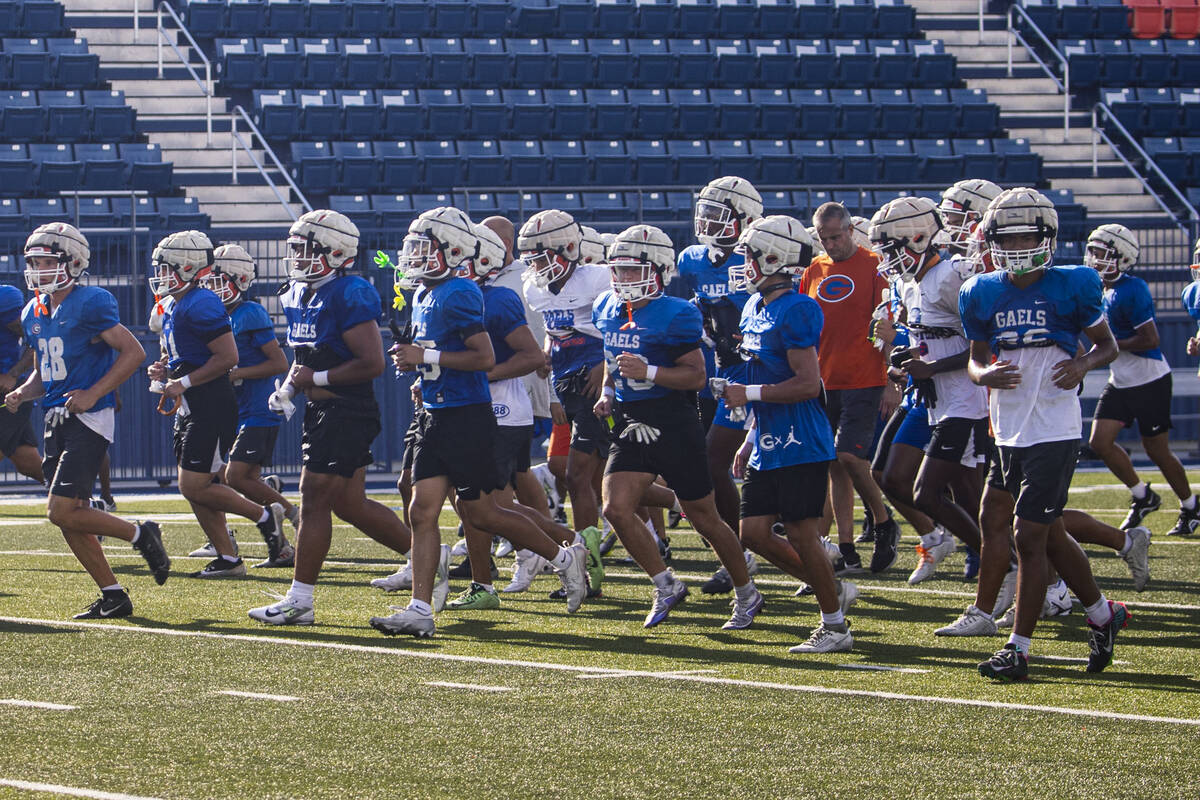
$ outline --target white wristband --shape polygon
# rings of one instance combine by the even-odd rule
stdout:
[[[750,402],[761,401],[762,397],[763,385],[748,385],[745,390],[747,401]]]
[[[323,370],[318,372],[313,372],[313,381],[314,385],[321,387],[330,385],[329,370]]]
[[[648,365],[646,373],[646,380],[653,382],[658,370],[656,366],[652,365]]]
[[[615,388],[611,386],[605,385],[602,389],[602,394],[604,397],[611,398],[615,397]]]
[[[423,362],[427,364],[436,365],[440,363],[440,351],[429,348],[423,348]]]
[[[190,375],[183,375],[179,380],[180,384],[184,387],[185,390],[191,387],[192,383]]]

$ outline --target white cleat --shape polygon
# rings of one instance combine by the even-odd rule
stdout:
[[[994,636],[997,632],[997,626],[995,621],[988,615],[972,606],[967,609],[960,617],[950,624],[936,630],[934,635],[941,636],[971,637],[978,636]]]
[[[314,606],[300,604],[288,596],[281,596],[275,593],[267,593],[280,599],[272,605],[250,609],[248,614],[251,619],[271,625],[312,625],[314,621]]]
[[[412,562],[411,560],[396,572],[383,578],[372,579],[369,584],[388,593],[412,589],[413,577]]]
[[[735,595],[732,604],[733,612],[731,618],[721,627],[725,630],[742,630],[751,627],[753,621],[764,605],[764,598],[756,589],[754,595],[745,603],[740,602]]]
[[[842,580],[838,580],[838,600],[840,609],[843,614],[846,614],[850,608],[857,600],[859,596],[859,591],[856,584],[850,581]]]
[[[822,623],[819,627],[815,629],[807,641],[799,645],[789,648],[789,653],[822,653],[848,651],[852,648],[853,640],[847,624],[842,632],[828,627]]]
[[[587,550],[585,545],[581,543],[575,543],[568,548],[571,555],[571,561],[560,573],[561,582],[566,595],[568,613],[575,613],[581,606],[587,595],[588,585],[586,568],[587,564]]]
[[[427,638],[432,637],[435,631],[435,623],[432,615],[426,615],[408,607],[391,606],[397,612],[387,617],[371,617],[369,622],[372,627],[386,635],[409,635],[419,638]]]
[[[529,550],[522,549],[516,552],[514,563],[512,581],[500,591],[507,593],[516,593],[528,590],[534,578],[541,574],[548,563],[545,558]]]
[[[759,573],[759,565],[753,554],[750,550],[745,550],[744,553],[748,574],[749,576],[753,577]]]
[[[464,536],[464,538],[459,539],[454,545],[450,552],[451,557],[462,557],[468,555],[468,547]]]
[[[1006,629],[1014,627],[1016,608],[1014,604],[1009,605],[1004,615],[995,622],[995,624],[998,629]]]
[[[293,528],[294,531],[298,530],[301,518],[299,505],[293,504],[289,511],[285,512],[285,516]]]
[[[1128,531],[1131,541],[1130,548],[1122,557],[1129,569],[1133,580],[1135,591],[1142,592],[1150,580],[1150,571],[1148,559],[1148,553],[1151,542],[1151,531],[1142,525]]]
[[[506,539],[501,538],[494,552],[496,557],[501,558],[511,555],[514,551],[513,545]]]
[[[952,536],[943,532],[941,541],[934,545],[927,548],[920,544],[916,545],[916,551],[919,557],[919,561],[917,566],[908,578],[908,584],[914,585],[934,577],[938,565],[956,549],[956,544]]]
[[[449,577],[448,573],[451,554],[449,545],[442,544],[440,548],[440,554],[435,576],[435,582],[432,592],[432,606],[435,613],[439,613],[444,609],[450,590]]]
[[[1055,584],[1050,585],[1047,589],[1041,614],[1041,618],[1069,615],[1072,609],[1072,598],[1068,588],[1064,581],[1060,578]]]
[[[1016,565],[1010,565],[1010,569],[1004,578],[993,605],[993,609],[1007,609],[1014,604],[1016,592],[1018,570]]]
[[[212,559],[218,557],[218,553],[210,541],[203,546],[194,550],[188,554],[189,557],[206,558]],[[235,532],[233,528],[227,526],[226,530],[233,547],[233,555],[238,555],[239,549],[235,536]]]

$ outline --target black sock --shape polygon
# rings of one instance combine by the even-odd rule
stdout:
[[[848,563],[857,563],[861,561],[861,559],[855,548],[854,543],[850,542],[839,543],[838,547],[844,559]]]

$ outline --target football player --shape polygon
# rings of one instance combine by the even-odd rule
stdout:
[[[1097,587],[1085,553],[1065,531],[1062,515],[1077,456],[1081,418],[1077,387],[1088,370],[1112,362],[1118,350],[1103,315],[1101,281],[1094,269],[1051,266],[1059,222],[1052,202],[1033,188],[1014,188],[1001,193],[990,204],[982,222],[996,272],[972,276],[960,289],[960,312],[971,350],[968,373],[975,383],[989,388],[990,417],[1000,456],[988,480],[981,511],[984,571],[989,567],[989,548],[1008,549],[1008,539],[992,535],[1013,518],[1019,566],[1015,625],[1007,644],[978,667],[982,676],[1003,680],[1021,679],[1027,676],[1030,641],[1045,599],[1048,562],[1052,564],[1087,610],[1089,632],[1088,672],[1100,672],[1111,662],[1115,637],[1130,617],[1123,604],[1110,602]],[[1080,354],[1079,335],[1086,334],[1093,347]]]
[[[86,238],[70,224],[57,222],[39,226],[28,238],[24,247],[26,285],[34,295],[24,308],[21,317],[25,341],[36,350],[37,366],[22,384],[5,395],[6,410],[13,415],[28,401],[41,397],[45,415],[43,473],[49,477],[48,520],[59,528],[77,559],[100,589],[101,596],[75,618],[84,619],[127,617],[134,611],[130,598],[113,573],[97,537],[106,536],[127,540],[142,554],[159,586],[169,578],[170,560],[162,544],[159,526],[151,521],[131,523],[87,503],[102,459],[114,437],[114,391],[138,369],[146,353],[136,339],[119,321],[116,300],[106,289],[77,283],[89,264],[90,249]]]
[[[731,577],[735,593],[733,614],[724,629],[748,629],[764,603],[749,575],[738,538],[717,512],[711,481],[696,465],[705,461],[704,433],[693,394],[706,383],[704,359],[700,348],[703,332],[701,312],[689,302],[663,294],[675,266],[674,245],[663,231],[653,226],[636,225],[620,233],[607,253],[613,288],[596,299],[592,321],[604,337],[605,385],[593,411],[599,418],[614,418],[614,441],[604,473],[604,514],[630,555],[651,578],[654,585],[653,603],[643,625],[653,628],[667,618],[672,608],[687,597],[688,589],[666,566],[654,542],[635,510],[659,475],[673,491],[694,528],[710,544]]]
[[[287,373],[287,360],[275,336],[273,324],[263,306],[246,297],[255,278],[256,267],[253,259],[239,244],[226,244],[215,249],[213,268],[201,274],[200,284],[216,294],[227,310],[238,351],[238,365],[232,370],[230,377],[238,403],[238,430],[223,475],[226,484],[252,501],[267,506],[280,505],[295,530],[299,524],[299,509],[262,480],[262,467],[271,463],[281,419],[268,406],[274,376]],[[256,566],[284,567],[293,565],[294,549],[283,539],[279,553]]]
[[[237,346],[225,306],[211,290],[199,286],[200,273],[213,267],[213,245],[205,233],[187,230],[164,237],[153,250],[150,285],[155,298],[172,297],[173,302],[163,317],[162,341],[166,343],[165,353],[146,370],[151,380],[159,384],[164,400],[180,399],[173,430],[179,487],[218,556],[192,577],[221,578],[245,575],[244,561],[236,555],[226,530],[225,513],[233,513],[255,522],[268,545],[270,556],[277,559],[284,544],[281,507],[257,504],[215,480],[227,457],[237,429],[237,402],[228,374],[237,363]]]
[[[972,240],[984,213],[990,203],[1002,190],[998,185],[985,179],[965,179],[957,182],[943,191],[941,200],[938,205],[938,214],[942,224],[938,237],[938,244],[944,243],[952,255],[968,257],[972,255]],[[975,261],[976,271],[987,271],[978,268],[979,264]]]
[[[382,311],[379,293],[363,277],[347,274],[358,253],[359,231],[345,215],[324,208],[305,213],[291,226],[286,244],[290,283],[280,298],[288,324],[287,342],[294,349],[294,361],[285,380],[268,399],[269,407],[287,416],[294,412],[293,395],[302,391],[307,397],[303,422],[303,459],[300,483],[301,507],[293,580],[286,595],[270,605],[249,610],[250,619],[274,625],[314,623],[314,589],[331,542],[332,513],[398,554],[408,553],[412,536],[402,521],[386,506],[365,497],[365,469],[374,461],[369,447],[382,428],[372,381],[384,372],[385,362],[378,322]]]
[[[0,289],[0,392],[7,394],[24,381],[34,363],[35,353],[25,337],[21,321],[21,313],[26,301],[20,289],[14,286],[2,285]],[[44,485],[45,479],[31,421],[32,403],[24,403],[12,414],[0,414],[0,459],[8,458],[20,473]]]
[[[1183,466],[1169,448],[1170,410],[1172,395],[1172,373],[1159,347],[1154,304],[1145,281],[1128,272],[1135,266],[1141,249],[1133,232],[1123,225],[1112,223],[1099,226],[1087,238],[1084,263],[1098,272],[1104,285],[1104,312],[1120,351],[1110,367],[1110,377],[1097,402],[1089,444],[1111,470],[1131,491],[1130,510],[1120,527],[1126,531],[1139,526],[1145,516],[1161,506],[1161,497],[1141,481],[1125,450],[1114,442],[1118,433],[1136,421],[1145,452],[1158,467],[1180,502],[1179,519],[1167,535],[1192,534],[1200,524],[1200,511]]]
[[[497,364],[485,323],[483,295],[476,283],[454,275],[460,264],[479,255],[479,241],[473,224],[463,212],[451,207],[439,207],[423,213],[409,225],[399,266],[408,281],[420,283],[413,301],[413,344],[394,344],[391,357],[399,371],[421,371],[421,402],[427,413],[416,446],[412,468],[413,494],[410,514],[413,524],[413,592],[410,604],[387,617],[371,617],[370,624],[384,634],[429,637],[435,633],[434,612],[441,610],[448,588],[449,546],[440,545],[438,517],[452,488],[457,496],[459,513],[475,528],[505,537],[520,546],[543,550],[563,577],[569,614],[577,611],[587,593],[587,549],[581,544],[564,547],[554,546],[529,519],[512,510],[498,506],[492,494],[500,485],[495,456],[497,429],[487,375]],[[489,559],[480,557],[471,568],[488,570]]]

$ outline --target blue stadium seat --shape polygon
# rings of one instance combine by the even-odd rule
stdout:
[[[553,184],[563,186],[579,186],[591,183],[591,172],[588,157],[585,153],[583,143],[577,140],[566,141],[546,141],[543,146],[546,157],[550,164],[550,179]]]
[[[710,151],[717,162],[717,173],[721,175],[731,175],[744,177],[753,182],[758,182],[761,164],[751,152],[748,143],[744,140],[714,140],[710,142]]]
[[[594,111],[594,136],[610,138],[625,137],[634,129],[634,109],[629,103],[624,91],[620,89],[585,89],[584,94],[586,102]]]
[[[784,35],[794,30],[804,30],[797,25],[797,10],[795,0],[757,0],[759,17],[757,30],[766,35]]]
[[[999,129],[999,108],[988,101],[985,89],[951,89],[951,99],[960,109],[960,119],[959,132],[963,137],[990,136]]]
[[[265,0],[228,0],[225,12],[225,30],[232,32],[254,33],[265,30],[267,26],[267,5]]]
[[[876,62],[876,77],[873,85],[880,88],[899,88],[912,85],[914,77],[917,73],[917,56],[910,52],[906,41],[902,39],[869,39],[869,45]]]
[[[456,144],[453,140],[443,139],[444,140],[426,141],[418,140],[413,143],[413,150],[417,158],[423,165],[423,185],[432,189],[443,188],[449,189],[459,184],[463,177],[463,166],[458,155]]]
[[[756,58],[744,39],[713,39],[711,43],[712,51],[716,59],[716,69],[715,76],[717,83],[729,86],[746,86],[756,81],[757,63]]]
[[[1165,86],[1171,84],[1173,73],[1173,60],[1162,40],[1130,39],[1128,44],[1135,61],[1135,71],[1138,84],[1142,86]]]
[[[380,161],[381,174],[380,183],[383,190],[393,192],[406,192],[421,183],[421,166],[410,141],[375,141],[374,146],[376,156]],[[378,204],[375,209],[379,210]]]
[[[389,3],[384,0],[349,0],[349,26],[342,28],[348,33],[358,36],[377,36],[379,32],[387,30],[393,18],[393,12]],[[309,4],[309,30],[316,32],[323,30],[313,24],[312,0],[306,0]]]
[[[763,87],[776,88],[786,88],[795,82],[796,58],[791,52],[790,44],[784,39],[751,39],[748,44],[757,65],[757,83]]]
[[[668,52],[674,56],[676,61],[676,85],[683,87],[696,88],[707,86],[711,83],[714,71],[714,55],[711,51],[708,39],[667,39]]]
[[[1033,153],[1027,140],[1020,138],[1016,139],[995,139],[993,145],[996,152],[1002,156],[1002,179],[1006,184],[1022,186],[1036,186],[1041,180],[1042,158],[1039,154]]]
[[[418,99],[426,108],[428,117],[427,126],[428,135],[444,138],[455,137],[467,129],[467,109],[458,90],[445,88],[419,90]]]
[[[329,38],[302,38],[297,41],[297,50],[302,56],[302,73],[301,84],[316,88],[332,86],[338,84],[338,76],[343,73],[344,57],[339,50],[336,40]]]
[[[148,227],[157,220],[158,212],[155,198],[143,196],[132,197],[126,196],[111,197],[111,205],[114,215],[114,225],[121,227]]]
[[[226,30],[227,4],[222,0],[190,0],[184,7],[182,15],[189,30],[194,37],[201,39],[212,39],[223,34]]]
[[[380,38],[379,43],[386,64],[385,71],[388,86],[423,86],[427,84],[429,71],[428,54],[424,52],[421,38]]]
[[[673,0],[635,0],[638,16],[638,28],[642,36],[660,36],[665,32],[674,30],[676,8]]]
[[[195,197],[162,197],[157,199],[158,221],[160,228],[171,230],[206,229],[212,224],[208,216],[200,211],[199,204]]]
[[[311,139],[330,139],[336,136],[340,127],[340,109],[336,102],[333,91],[328,89],[296,90],[297,101],[300,108],[300,131],[302,136]]]
[[[916,9],[908,5],[902,0],[875,0],[876,10],[876,29],[879,34],[899,38],[908,38],[916,33]]]
[[[255,40],[250,37],[240,39],[218,39],[215,43],[217,58],[216,69],[219,79],[227,88],[253,88],[259,85],[262,73],[262,63]]]
[[[552,109],[546,100],[544,93],[539,89],[502,90],[502,96],[506,104],[511,110],[510,135],[517,137],[527,137],[538,138],[548,136],[553,120]]]
[[[89,52],[86,39],[76,38],[74,39],[46,39],[47,49],[53,65],[54,85],[61,88],[74,89],[90,88],[99,82],[99,56]]]
[[[544,91],[547,107],[547,113],[552,115],[552,133],[555,138],[576,139],[589,135],[592,126],[591,119],[591,109],[584,100],[585,90],[574,88],[569,89],[548,89]]]
[[[847,87],[866,87],[873,84],[877,67],[875,57],[865,39],[836,39],[831,44],[831,49],[836,57],[837,62],[836,85]]]
[[[973,177],[996,181],[1000,180],[1000,158],[994,151],[991,139],[981,138],[976,139],[962,138],[952,138],[951,143],[954,154],[964,157],[964,168],[963,173]]]
[[[864,139],[837,139],[832,141],[833,153],[841,158],[842,166],[842,183],[870,184],[878,181],[883,160],[872,152],[871,141]]]
[[[465,85],[469,76],[469,61],[461,39],[457,38],[431,38],[424,41],[425,50],[429,58],[429,85],[436,87],[453,87]]]
[[[286,38],[259,39],[258,48],[261,55],[262,85],[282,88],[296,85],[304,74],[304,56],[299,52],[295,39]],[[332,83],[332,74],[328,82]]]
[[[1189,175],[1189,154],[1182,150],[1179,139],[1174,137],[1154,137],[1143,139],[1142,145],[1146,152],[1163,173],[1174,183],[1178,186],[1182,186],[1187,183]]]
[[[928,89],[914,88],[909,92],[913,102],[920,110],[920,123],[918,128],[920,135],[927,137],[948,136],[954,135],[958,129],[957,107],[951,102],[949,90],[942,88]]]
[[[1145,108],[1137,101],[1136,90],[1131,87],[1119,89],[1101,89],[1100,100],[1109,107],[1118,121],[1134,135],[1142,133],[1145,129]]]
[[[511,70],[514,86],[536,86],[545,84],[552,75],[553,62],[544,40],[537,38],[509,38],[504,41],[506,50],[509,54],[512,64]]]
[[[1200,155],[1200,137],[1195,137],[1185,136],[1180,139],[1182,151],[1190,155],[1189,166],[1189,174],[1188,183],[1195,185],[1200,184]]]
[[[75,144],[75,156],[83,165],[81,188],[102,190],[126,188],[128,184],[127,172],[128,168],[126,161],[121,158],[115,144],[103,143]]]
[[[371,228],[378,227],[378,216],[372,208],[369,196],[364,194],[348,194],[344,195],[330,195],[329,200],[329,207],[345,215],[360,228]]]
[[[717,131],[717,117],[711,104],[708,91],[704,89],[667,89],[667,95],[671,104],[677,107],[678,132],[694,137],[705,138]]]
[[[694,205],[696,197],[691,191],[671,191],[666,193],[668,207],[674,211],[675,220],[691,222],[694,216]]]
[[[800,181],[799,160],[792,155],[788,142],[783,139],[767,140],[763,138],[749,141],[750,154],[757,160],[757,170],[763,182],[769,184],[787,184],[796,183]]]
[[[471,4],[465,0],[433,0],[432,22],[431,33],[436,36],[459,37],[475,33],[473,22],[473,9]]]
[[[80,91],[68,90],[64,91],[42,91],[38,93],[38,100],[45,109],[45,140],[63,142],[85,140],[89,137],[88,125],[89,121],[88,111],[83,103]]]
[[[367,141],[343,142],[335,142],[331,143],[331,152],[339,165],[339,191],[351,193],[369,193],[378,187],[379,164],[373,153],[372,143]]]
[[[373,209],[378,216],[379,224],[386,229],[406,229],[416,214],[411,196],[406,193],[394,193],[396,194],[372,195],[371,202]]]
[[[342,55],[342,81],[344,85],[351,88],[379,86],[386,76],[387,61],[380,49],[378,39],[368,38],[338,39],[338,45]]]
[[[382,125],[382,108],[373,89],[362,89],[360,90],[346,90],[338,92],[336,98],[341,108],[341,137],[352,140],[370,140],[379,136]]]
[[[19,235],[25,235],[30,229],[27,218],[20,210],[18,200],[5,196],[0,202],[0,233]],[[6,254],[0,258],[8,259],[3,265],[6,272],[19,271],[14,256]],[[3,163],[0,161],[0,171],[3,171]],[[0,187],[0,192],[4,191]]]
[[[871,99],[867,89],[856,88],[852,89],[834,89],[830,94],[834,106],[840,110],[837,130],[840,135],[851,137],[873,136],[878,127],[878,109]]]
[[[1039,30],[1048,38],[1054,39],[1060,32],[1059,9],[1055,0],[1024,0],[1021,4]],[[1022,22],[1022,29],[1026,24]]]
[[[607,140],[586,140],[583,144],[583,151],[588,158],[592,168],[593,182],[600,185],[625,185],[633,182],[633,176],[624,142],[620,139],[609,139]]]
[[[535,186],[547,184],[549,178],[547,165],[540,142],[532,139],[519,141],[500,141],[500,150],[508,166],[509,182],[516,186]]]
[[[677,8],[675,26],[676,35],[685,37],[702,36],[708,35],[717,29],[717,12],[715,0],[676,0]]]
[[[1095,40],[1093,44],[1099,56],[1103,66],[1102,73],[1102,82],[1108,85],[1130,85],[1136,83],[1136,62],[1127,42],[1123,40]]]
[[[491,139],[479,141],[465,141],[459,143],[459,155],[464,159],[466,172],[465,180],[468,185],[481,186],[501,186],[506,180],[505,164],[497,142]]]
[[[509,21],[512,30],[520,35],[527,36],[550,36],[555,33],[557,20],[557,4],[552,4],[544,0],[512,0],[513,9]]]
[[[35,92],[30,90],[0,91],[0,111],[4,120],[0,128],[4,142],[33,142],[42,138],[45,127],[45,110],[38,100]]]
[[[871,101],[879,108],[878,129],[882,135],[901,137],[915,136],[921,129],[918,107],[906,89],[870,89],[869,94]]]
[[[333,156],[330,148],[327,142],[292,142],[290,146],[293,178],[302,189],[329,192],[335,190],[338,184],[337,160]]]
[[[65,7],[60,3],[53,0],[23,0],[21,5],[22,21],[21,29],[29,35],[38,36],[56,36],[66,31],[64,15]]]
[[[416,91],[408,89],[396,90],[382,89],[377,93],[382,113],[382,128],[381,133],[383,137],[391,137],[412,136],[413,132],[421,130],[424,125],[424,108],[420,105]]]
[[[554,66],[552,76],[552,81],[555,86],[583,88],[592,82],[594,73],[593,58],[587,49],[586,40],[581,39],[550,39],[546,41],[547,51],[551,55]],[[545,83],[547,77],[543,74],[537,83]]]
[[[790,136],[797,124],[796,108],[789,97],[787,90],[776,88],[774,89],[749,89],[750,104],[759,112],[759,136]]]
[[[1095,36],[1106,38],[1117,38],[1128,37],[1130,33],[1129,24],[1129,9],[1119,0],[1093,0],[1093,6],[1096,17]]]
[[[914,41],[910,43],[910,50],[917,60],[917,70],[910,84],[915,87],[949,86],[956,81],[956,60],[954,56],[945,52],[942,40],[930,40],[928,41]]]
[[[722,137],[748,137],[756,134],[759,130],[757,109],[751,104],[748,91],[741,88],[713,88],[709,93],[712,105],[716,112],[718,129]]]
[[[832,200],[841,204],[853,215],[870,217],[874,210],[872,192],[865,190],[837,190],[832,193]]]
[[[626,202],[624,192],[585,192],[583,196],[583,217],[596,223],[611,222],[623,222],[632,221],[632,213]]]
[[[511,69],[511,63],[509,55],[505,49],[503,39],[497,36],[488,38],[467,38],[463,40],[464,49],[469,61],[470,82],[472,86],[495,87],[508,83]]]
[[[871,142],[871,148],[876,155],[882,157],[882,169],[880,173],[880,180],[885,183],[902,183],[911,182],[914,175],[919,174],[920,158],[915,154],[912,142],[907,139],[876,139]]]
[[[787,191],[761,191],[765,214],[791,214],[792,208],[791,192]]]
[[[628,148],[636,175],[637,183],[645,185],[665,185],[674,182],[674,173],[665,143],[660,140],[635,140],[628,143]]]
[[[38,194],[50,194],[79,189],[82,170],[82,165],[75,155],[73,146],[65,143],[56,144],[29,144],[29,157],[36,169],[36,186]],[[7,168],[11,161],[0,162],[0,167]],[[11,152],[6,145],[4,149],[5,157]],[[23,145],[13,145],[13,147],[23,147]]]
[[[678,60],[675,54],[670,51],[667,40],[659,38],[631,39],[628,43],[635,65],[635,73],[634,82],[639,86],[645,87],[664,88],[674,85],[678,69]]]
[[[1057,42],[1058,48],[1067,59],[1071,79],[1072,89],[1091,87],[1100,84],[1103,73],[1103,64],[1101,55],[1096,51],[1091,40],[1061,40]]]
[[[128,164],[127,183],[130,188],[137,190],[144,190],[156,195],[169,193],[174,189],[173,172],[173,162],[163,162],[160,145],[153,143],[127,143],[117,145],[119,156]]]
[[[596,0],[594,27],[596,34],[603,37],[628,36],[637,29],[637,8],[631,0]]]
[[[667,151],[673,162],[677,184],[703,186],[714,178],[714,167],[707,143],[704,139],[693,139],[691,140],[667,140]],[[687,129],[681,126],[681,131]]]
[[[666,193],[654,191],[626,192],[627,198],[634,198],[642,219],[651,224],[674,220],[674,213],[669,207]]]
[[[835,0],[834,4],[837,8],[837,31],[840,36],[847,37],[867,37],[875,32],[875,9],[871,0]]]
[[[1080,3],[1063,3],[1058,10],[1058,31],[1061,36],[1072,38],[1092,38],[1095,31],[1096,21],[1093,9],[1087,2]]]
[[[566,211],[574,216],[579,216],[584,207],[582,196],[577,192],[541,192],[539,198],[539,206],[544,209],[553,208]]]
[[[30,227],[35,227],[53,222],[59,222],[66,219],[65,203],[62,198],[55,197],[53,198],[29,198],[21,199],[19,203],[22,213],[28,218]]]
[[[504,132],[508,123],[508,110],[504,103],[499,89],[489,88],[485,89],[464,89],[461,93],[462,103],[469,113],[469,126],[462,129],[462,132],[475,137],[484,138],[494,137]],[[452,130],[449,135],[454,135]]]
[[[832,0],[795,0],[796,8],[796,17],[795,30],[802,31],[807,35],[815,37],[831,37],[837,29],[836,15]]]
[[[841,167],[841,157],[833,154],[831,144],[826,140],[791,140],[792,152],[799,162],[801,177],[800,182],[811,185],[827,185],[839,182]]]
[[[63,210],[68,220],[77,220],[81,229],[102,228],[111,227],[116,223],[110,199],[106,197],[82,197],[78,198],[68,197],[63,199]]]
[[[463,204],[463,210],[473,218],[483,218],[501,213],[498,194],[490,192],[467,192],[462,194]]]
[[[586,37],[592,35],[594,28],[595,5],[593,0],[557,0],[557,18],[554,31],[555,35],[569,37]]]
[[[633,83],[636,71],[636,58],[630,53],[628,41],[623,38],[613,38],[609,39],[589,39],[587,45],[593,56],[595,73],[594,85],[598,87],[623,88]]]
[[[822,89],[793,89],[790,93],[791,99],[799,114],[799,124],[796,130],[798,135],[807,138],[821,138],[838,129],[838,107],[831,103],[828,90]]]
[[[671,134],[675,129],[675,110],[668,99],[666,90],[658,88],[630,89],[628,95],[630,105],[635,111],[636,117],[635,128],[637,136],[641,138],[662,138]]]
[[[965,172],[964,156],[954,154],[949,138],[917,139],[913,141],[913,149],[919,159],[919,173],[921,182],[949,185],[959,180]]]
[[[1181,119],[1180,130],[1186,132],[1200,130],[1200,90],[1192,89],[1188,90],[1180,89],[1175,92],[1180,104]]]
[[[28,193],[28,188],[34,183],[34,161],[30,158],[29,147],[25,144],[7,143],[0,145],[0,195],[8,197],[16,197]],[[62,145],[68,149],[71,145]]]
[[[1161,134],[1168,134],[1178,131],[1183,133],[1180,123],[1180,104],[1179,99],[1174,89],[1166,88],[1136,89],[1136,98],[1143,106],[1145,110],[1145,125],[1148,132],[1155,132]]]
[[[739,38],[744,38],[756,34],[760,29],[759,16],[757,0],[716,0],[717,12],[716,30],[723,36]]]
[[[1170,55],[1173,65],[1172,79],[1174,84],[1183,86],[1200,84],[1200,40],[1196,39],[1179,40],[1170,39],[1165,42],[1166,52]]]
[[[433,18],[434,4],[423,0],[391,0],[390,4],[392,15],[386,30],[402,31],[407,35],[418,37],[426,35],[433,29]]]
[[[5,38],[2,43],[4,55],[9,65],[9,84],[14,88],[48,88],[53,85],[51,62],[51,57],[46,48],[45,40],[40,38],[17,39]]]
[[[347,3],[343,0],[307,0],[308,8],[307,22],[309,31],[315,34],[324,35],[353,34],[356,32],[347,13]],[[362,35],[377,35],[391,27],[391,10],[387,10],[388,17],[385,23],[366,30]],[[259,28],[243,28],[243,30],[256,30]]]
[[[307,3],[290,0],[267,0],[267,12],[266,25],[262,32],[269,36],[282,37],[294,37],[303,35],[308,32],[307,13]]]
[[[102,141],[123,141],[133,138],[135,130],[136,112],[125,103],[124,91],[94,90],[84,90],[83,97],[90,114],[93,138]]]

